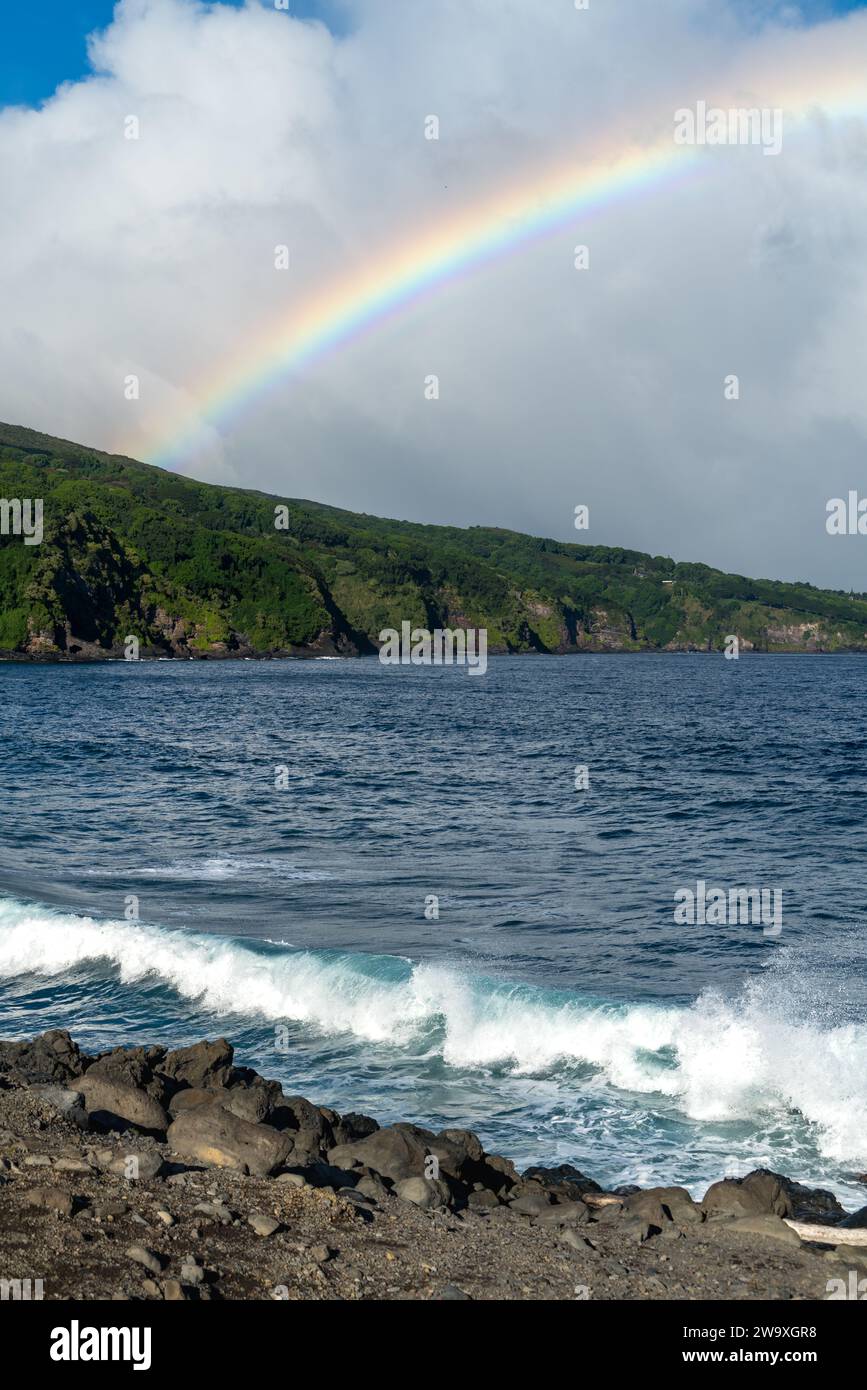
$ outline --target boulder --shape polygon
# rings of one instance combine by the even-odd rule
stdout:
[[[172,1122],[167,1133],[167,1141],[172,1151],[181,1157],[211,1166],[228,1167],[247,1171],[255,1176],[267,1176],[285,1164],[294,1146],[291,1137],[268,1126],[251,1123],[236,1116],[220,1106],[202,1106],[182,1112]]]
[[[726,1179],[711,1186],[702,1202],[709,1215],[743,1217],[766,1214],[820,1224],[836,1224],[845,1217],[845,1211],[833,1194],[823,1189],[807,1187],[784,1176],[765,1169],[757,1169],[740,1179]]]
[[[734,1217],[739,1218],[755,1215],[761,1215],[765,1209],[759,1199],[747,1189],[743,1189],[741,1180],[734,1178],[726,1178],[711,1185],[700,1202],[708,1217]]]
[[[460,1130],[445,1130],[437,1135],[429,1135],[427,1141],[428,1148],[439,1160],[442,1172],[449,1176],[477,1189],[482,1188],[504,1196],[521,1182],[520,1175],[512,1162],[499,1156],[486,1154],[479,1139],[472,1131]],[[428,1131],[417,1131],[427,1135]]]
[[[327,1112],[323,1111],[331,1126],[334,1144],[339,1145],[357,1142],[377,1132],[380,1127],[376,1120],[368,1116],[354,1112],[331,1119]]]
[[[643,1245],[653,1237],[660,1234],[661,1229],[657,1224],[638,1218],[631,1218],[626,1216],[619,1228],[621,1233],[639,1245]]]
[[[467,1198],[467,1206],[474,1211],[489,1211],[500,1206],[500,1199],[496,1194],[488,1189],[482,1188],[470,1193]]]
[[[794,1205],[791,1195],[792,1184],[784,1177],[768,1170],[760,1169],[752,1172],[741,1180],[742,1191],[749,1192],[758,1202],[763,1213],[783,1218],[793,1215]]]
[[[92,1080],[97,1078],[115,1084],[143,1092],[164,1107],[168,1102],[172,1088],[166,1084],[165,1078],[157,1073],[156,1069],[165,1055],[165,1049],[160,1047],[135,1047],[130,1049],[117,1048],[99,1056],[88,1069],[86,1076]]]
[[[319,1160],[302,1169],[303,1175],[310,1184],[315,1187],[329,1187],[335,1190],[348,1187],[354,1188],[357,1184],[358,1178],[358,1170],[350,1170],[342,1169],[328,1162]]]
[[[766,1170],[758,1170],[741,1179],[728,1178],[714,1184],[708,1190],[701,1203],[709,1216],[727,1216],[739,1218],[761,1215],[792,1216],[792,1204],[784,1185],[786,1180]]]
[[[624,1214],[624,1200],[613,1194],[596,1194],[588,1193],[584,1199],[591,1212],[595,1222],[604,1223],[619,1221]]]
[[[146,1149],[115,1153],[106,1167],[106,1171],[132,1182],[145,1182],[154,1181],[162,1175],[165,1166],[162,1154],[155,1149]]]
[[[464,1148],[443,1136],[431,1134],[425,1145],[430,1155],[436,1158],[440,1174],[445,1175],[457,1182],[466,1181],[471,1182],[471,1178],[464,1179],[463,1174],[476,1167],[468,1157]]]
[[[449,1203],[450,1193],[448,1186],[443,1180],[413,1176],[394,1183],[394,1193],[398,1198],[425,1210],[445,1208]]]
[[[367,1167],[375,1173],[396,1183],[411,1177],[425,1177],[425,1161],[429,1155],[428,1145],[418,1136],[425,1133],[412,1126],[397,1125],[380,1129],[359,1142],[333,1147],[328,1154],[329,1163],[339,1168],[348,1169],[357,1166]]]
[[[483,1162],[485,1156],[482,1144],[478,1137],[473,1131],[462,1129],[447,1129],[440,1132],[436,1138],[447,1142],[459,1151],[462,1164],[478,1164]]]
[[[275,1105],[282,1098],[278,1083],[263,1081],[260,1077],[253,1085],[236,1085],[229,1088],[187,1088],[177,1091],[169,1103],[169,1111],[172,1116],[203,1106],[219,1106],[252,1123],[264,1123],[270,1119]]]
[[[570,1225],[583,1225],[589,1221],[589,1210],[585,1203],[579,1200],[559,1203],[547,1208],[536,1217],[537,1225],[555,1228]]]
[[[438,1160],[441,1172],[453,1180],[473,1186],[481,1182],[485,1175],[485,1156],[482,1144],[477,1135],[470,1130],[449,1129],[430,1136],[427,1142],[429,1150]]]
[[[831,1191],[819,1188],[811,1188],[794,1181],[781,1178],[792,1204],[792,1218],[802,1222],[820,1224],[836,1224],[844,1219],[846,1215],[845,1209]]]
[[[867,1228],[867,1207],[863,1207],[838,1222],[838,1227],[846,1229],[856,1229]]]
[[[132,1127],[156,1135],[164,1135],[169,1123],[166,1113],[159,1101],[145,1091],[103,1075],[91,1075],[92,1069],[78,1082],[91,1122],[102,1128],[123,1130]]]
[[[491,1190],[499,1193],[505,1189],[510,1189],[521,1180],[516,1166],[511,1161],[498,1155],[485,1154],[480,1170],[474,1181],[481,1181],[483,1185]]]
[[[531,1180],[561,1196],[566,1200],[578,1200],[588,1192],[599,1193],[602,1189],[597,1183],[587,1177],[576,1168],[568,1164],[563,1164],[556,1167],[533,1166],[524,1171],[522,1177],[526,1180]]]
[[[227,1090],[215,1092],[219,1104],[239,1117],[253,1123],[262,1123],[269,1119],[275,1103],[282,1095],[279,1085],[260,1080],[257,1084],[246,1086],[236,1086]]]
[[[91,1060],[81,1052],[66,1030],[50,1030],[28,1041],[0,1041],[0,1073],[7,1073],[27,1083],[68,1083],[83,1075]]]
[[[233,1079],[233,1047],[226,1039],[221,1038],[213,1042],[203,1041],[191,1046],[170,1051],[165,1055],[161,1067],[161,1072],[179,1087],[189,1087],[206,1089],[228,1086]]]
[[[760,1236],[773,1239],[799,1248],[801,1244],[800,1236],[781,1217],[771,1214],[765,1214],[738,1218],[725,1224],[724,1229],[728,1231],[734,1231],[740,1234]]]
[[[304,1097],[298,1096],[284,1097],[281,1092],[280,1098],[273,1105],[269,1121],[275,1128],[290,1132],[294,1142],[295,1161],[299,1164],[312,1163],[325,1156],[335,1145],[333,1130],[327,1116],[330,1112],[325,1112]]]
[[[547,1193],[541,1192],[524,1192],[509,1202],[510,1209],[523,1216],[536,1217],[547,1211],[552,1205],[551,1199]]]
[[[696,1223],[702,1221],[702,1211],[694,1202],[686,1189],[676,1186],[645,1189],[624,1198],[624,1207],[626,1215],[630,1217],[637,1217],[661,1228],[665,1222],[673,1222],[677,1224]]]
[[[36,1207],[54,1211],[65,1217],[69,1217],[73,1214],[74,1204],[73,1197],[66,1191],[60,1188],[52,1186],[41,1186],[31,1188],[23,1194],[23,1200],[26,1204]]]
[[[195,1088],[186,1088],[178,1091],[173,1095],[168,1107],[169,1114],[173,1117],[187,1110],[196,1108],[201,1105],[221,1104],[224,1092],[218,1090]]]
[[[88,1120],[81,1092],[57,1083],[33,1084],[30,1089],[65,1118],[76,1124],[81,1129],[88,1129]]]
[[[370,1170],[361,1170],[362,1175],[357,1181],[354,1189],[357,1194],[371,1201],[381,1204],[387,1201],[389,1196],[389,1191],[382,1179]]]

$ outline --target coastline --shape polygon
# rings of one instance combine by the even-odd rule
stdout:
[[[430,1131],[408,1122],[381,1128],[371,1116],[336,1111],[296,1095],[235,1062],[233,1048],[223,1039],[182,1048],[126,1047],[88,1056],[60,1029],[23,1041],[0,1041],[0,1279],[41,1281],[44,1299],[244,1300],[827,1299],[852,1270],[867,1271],[867,1207],[848,1215],[831,1193],[764,1170],[714,1183],[697,1203],[679,1187],[606,1191],[590,1176],[566,1165],[518,1170],[508,1158],[487,1152],[471,1130]]]
[[[32,653],[0,651],[0,664],[44,665],[49,666],[75,665],[220,663],[229,662],[293,662],[334,661],[351,663],[376,658],[376,652],[345,652],[323,653],[312,649],[289,653],[281,651],[261,653],[237,652],[199,652],[195,654],[146,654],[131,662],[124,657],[121,648],[117,654]],[[720,657],[724,653],[719,649],[691,647],[623,649],[587,646],[583,648],[558,651],[509,651],[490,648],[487,655],[488,660],[499,657],[546,660],[558,657],[580,658],[590,656],[608,656],[618,658],[645,658],[651,656],[685,656]],[[867,645],[831,649],[807,647],[794,647],[742,650],[738,659],[786,656],[805,656],[823,657],[867,655]]]

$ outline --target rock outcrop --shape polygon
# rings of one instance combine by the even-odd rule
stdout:
[[[86,1297],[114,1296],[104,1283],[119,1279],[109,1233],[116,1228],[126,1242],[125,1295],[179,1301],[216,1297],[281,1297],[291,1287],[296,1297],[574,1297],[575,1280],[600,1278],[609,1298],[613,1279],[625,1297],[742,1297],[746,1276],[761,1297],[822,1297],[835,1262],[867,1270],[867,1207],[848,1216],[833,1194],[764,1169],[713,1184],[699,1202],[683,1187],[624,1187],[613,1193],[572,1165],[528,1167],[522,1174],[509,1159],[488,1152],[474,1131],[398,1123],[381,1128],[371,1117],[318,1105],[235,1063],[232,1048],[224,1039],[184,1048],[128,1047],[89,1057],[61,1030],[24,1042],[0,1042],[0,1268],[28,1248],[46,1269],[89,1269]],[[652,1275],[641,1274],[630,1251],[659,1248]],[[394,1283],[398,1264],[406,1284]]]

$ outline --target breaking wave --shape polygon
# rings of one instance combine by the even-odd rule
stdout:
[[[270,1022],[291,1021],[322,1033],[438,1055],[448,1067],[549,1078],[574,1090],[598,1077],[618,1091],[663,1098],[689,1119],[709,1123],[796,1112],[814,1128],[819,1151],[829,1159],[862,1163],[867,1157],[867,1028],[857,1022],[819,1023],[814,1009],[798,1014],[789,980],[769,972],[730,998],[707,991],[689,1006],[611,1002],[468,974],[460,967],[368,954],[311,951],[118,921],[95,920],[3,899],[0,903],[0,979],[110,970],[127,990],[156,983],[216,1014]]]

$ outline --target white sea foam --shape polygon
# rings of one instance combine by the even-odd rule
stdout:
[[[89,871],[96,877],[121,877],[127,880],[134,876],[197,881],[274,878],[282,880],[308,882],[328,881],[334,876],[325,870],[303,868],[274,857],[262,859],[225,856],[194,860],[190,859],[174,860],[165,864],[140,868],[96,869]]]
[[[0,977],[60,974],[85,967],[113,969],[126,986],[156,978],[182,997],[219,1014],[307,1024],[326,1033],[399,1046],[420,1041],[454,1067],[551,1077],[578,1086],[577,1068],[592,1069],[611,1086],[627,1092],[659,1096],[695,1121],[714,1122],[797,1112],[815,1126],[817,1146],[827,1158],[854,1163],[867,1160],[867,1026],[794,1016],[785,980],[763,977],[732,1000],[707,992],[690,1007],[602,1003],[563,993],[475,978],[455,968],[388,957],[301,951],[257,950],[236,940],[66,915],[6,901],[0,904]]]

